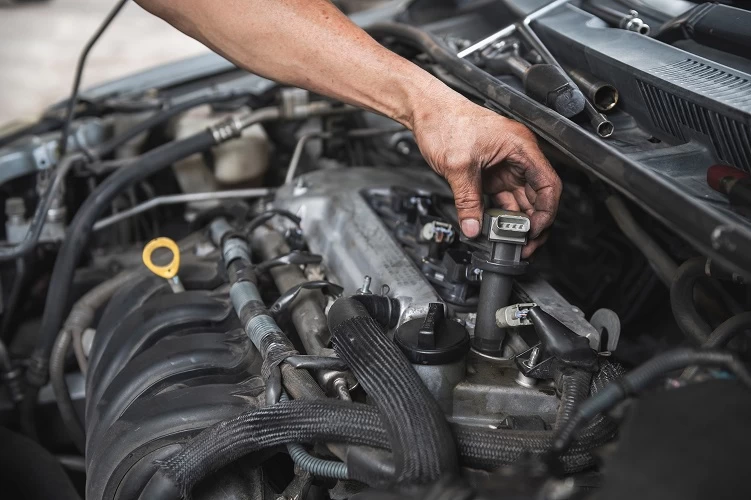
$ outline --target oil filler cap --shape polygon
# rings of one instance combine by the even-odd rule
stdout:
[[[394,337],[396,343],[412,364],[435,365],[451,363],[460,359],[468,352],[470,345],[470,338],[465,328],[458,323],[445,317],[445,306],[441,303],[430,303],[427,315],[421,318],[416,318],[406,322],[399,327]]]

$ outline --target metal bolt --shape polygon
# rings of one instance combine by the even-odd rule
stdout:
[[[20,225],[24,223],[26,211],[25,204],[23,198],[17,197],[11,197],[6,200],[5,205],[5,211],[9,223],[15,225]]]
[[[409,144],[406,140],[402,140],[397,142],[395,146],[398,153],[399,153],[406,156],[410,154],[411,152],[411,148]]]
[[[534,366],[537,362],[540,354],[540,350],[539,347],[534,347],[530,353],[528,360],[525,361],[525,365],[530,368]]]
[[[371,287],[372,278],[368,275],[366,275],[363,280],[363,284],[359,292],[359,293],[364,294],[371,294],[370,285]]]
[[[526,376],[521,370],[517,375],[516,379],[516,383],[523,387],[530,388],[535,387],[537,383],[537,380],[531,377]],[[540,354],[540,350],[539,347],[534,347],[531,351],[529,357],[526,361],[523,361],[523,365],[528,368],[532,368],[536,364]]]

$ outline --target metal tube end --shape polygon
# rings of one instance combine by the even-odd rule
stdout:
[[[610,121],[603,117],[602,116],[602,120],[596,119],[592,120],[592,123],[598,135],[603,138],[607,138],[613,135],[614,129],[614,125]]]
[[[604,84],[595,89],[592,99],[594,106],[600,111],[608,111],[615,107],[619,99],[619,94],[617,90],[614,86],[608,84]]]

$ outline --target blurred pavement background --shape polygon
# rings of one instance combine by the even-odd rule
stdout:
[[[52,0],[0,7],[0,126],[15,119],[30,120],[49,105],[68,95],[71,88],[76,62],[80,51],[114,4],[114,0]],[[83,88],[133,73],[163,63],[202,53],[208,49],[142,9],[131,1],[117,17],[90,54],[83,78]]]

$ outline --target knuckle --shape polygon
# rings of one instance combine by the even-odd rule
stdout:
[[[511,132],[520,139],[527,141],[536,141],[535,135],[529,128],[522,124],[518,122],[513,122],[513,124],[510,128]]]
[[[459,194],[455,196],[455,205],[458,210],[462,211],[475,210],[480,208],[480,199],[473,196]]]

